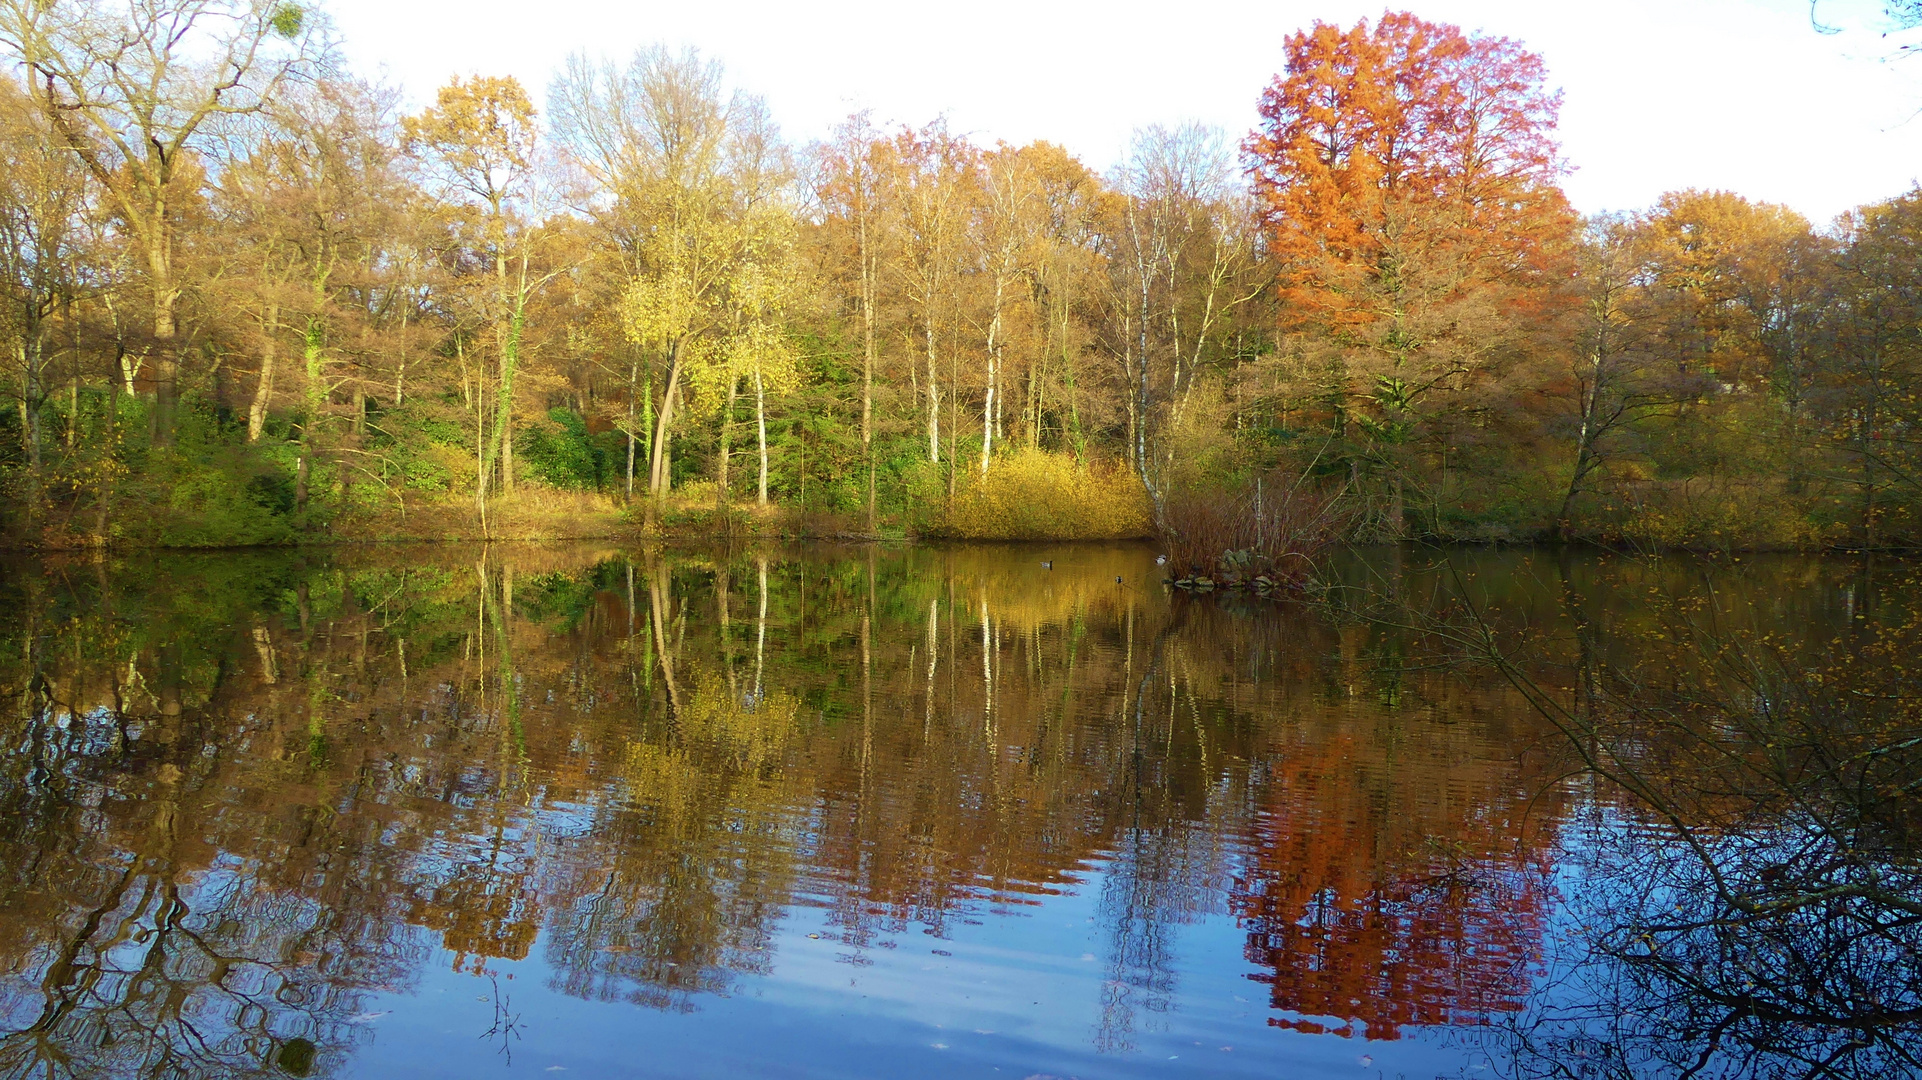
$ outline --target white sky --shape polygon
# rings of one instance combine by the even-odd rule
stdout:
[[[643,44],[692,45],[726,65],[733,84],[766,97],[791,141],[815,140],[851,111],[868,107],[879,121],[921,123],[939,114],[982,142],[1051,139],[1103,170],[1119,158],[1133,127],[1193,120],[1220,126],[1237,139],[1254,124],[1257,95],[1279,69],[1283,36],[1318,19],[1346,25],[1383,7],[1349,0],[1191,0],[1187,4],[1042,0],[964,0],[943,4],[847,0],[324,0],[356,69],[400,84],[417,103],[454,74],[513,74],[539,98],[562,59],[573,51],[623,58]],[[1881,37],[1877,0],[1821,0],[1820,16],[1844,32],[1825,36],[1812,29],[1807,0],[1408,0],[1397,4],[1430,19],[1518,39],[1547,59],[1551,82],[1566,91],[1561,134],[1565,154],[1577,168],[1566,187],[1580,210],[1634,209],[1678,187],[1725,188],[1756,199],[1786,203],[1822,224],[1850,206],[1899,194],[1922,177],[1922,59],[1890,61],[1896,42]]]

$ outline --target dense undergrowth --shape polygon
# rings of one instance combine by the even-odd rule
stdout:
[[[976,443],[949,448],[959,467],[930,463],[906,437],[883,441],[876,455],[875,512],[870,519],[859,445],[830,423],[794,418],[773,431],[769,501],[759,502],[755,474],[737,466],[724,497],[712,473],[715,446],[694,437],[675,441],[674,485],[662,500],[626,491],[625,443],[617,431],[593,431],[579,414],[558,406],[517,429],[514,488],[489,495],[484,518],[474,494],[475,452],[440,415],[455,406],[426,399],[367,417],[364,433],[317,448],[303,445],[297,426],[277,418],[256,443],[247,441],[244,418],[201,398],[181,402],[171,442],[159,446],[149,437],[151,402],[138,396],[79,395],[76,413],[49,405],[42,420],[51,452],[35,494],[19,455],[3,449],[19,429],[18,412],[0,413],[0,543],[14,547],[214,547],[409,540],[546,539],[631,536],[904,538],[917,536],[967,540],[1163,539],[1172,580],[1285,585],[1300,580],[1318,553],[1334,542],[1408,537],[1471,542],[1579,541],[1626,549],[1773,550],[1911,546],[1918,532],[1915,511],[1902,499],[1884,498],[1868,537],[1860,506],[1828,489],[1792,486],[1764,475],[1715,482],[1627,475],[1558,521],[1558,492],[1517,467],[1464,471],[1443,491],[1408,485],[1396,530],[1379,484],[1356,484],[1352,462],[1339,472],[1283,443],[1216,425],[1206,413],[1178,434],[1182,467],[1166,470],[1160,506],[1125,461],[1024,447],[997,453],[983,474]]]

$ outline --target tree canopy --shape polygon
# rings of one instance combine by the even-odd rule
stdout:
[[[542,98],[505,76],[455,78],[409,115],[395,93],[344,74],[318,11],[255,0],[144,0],[129,6],[0,2],[0,43],[16,64],[0,88],[0,231],[7,356],[0,383],[0,519],[10,542],[44,545],[255,543],[330,537],[735,529],[1018,536],[1154,530],[1201,544],[1197,515],[1267,538],[1280,513],[1360,537],[1574,537],[1696,546],[1909,544],[1918,540],[1916,195],[1903,193],[1825,226],[1732,192],[1674,191],[1644,210],[1585,219],[1568,204],[1557,126],[1562,100],[1542,59],[1520,42],[1395,12],[1345,26],[1317,22],[1285,39],[1254,130],[1240,137],[1192,125],[1144,127],[1106,170],[1046,141],[1014,145],[856,115],[813,145],[786,142],[766,106],[701,54],[651,46],[619,62],[574,56]]]

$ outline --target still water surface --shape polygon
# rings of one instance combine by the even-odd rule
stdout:
[[[1567,775],[1558,738],[1502,679],[1409,664],[1392,633],[1297,606],[1169,596],[1148,547],[812,547],[710,553],[509,546],[152,556],[0,566],[0,687],[13,707],[0,772],[0,1076],[158,1076],[1431,1077],[1501,1073],[1501,1027],[1542,983],[1582,837],[1607,824],[1606,796]],[[1783,557],[1728,565],[1509,550],[1454,555],[1545,642],[1558,641],[1576,609],[1600,647],[1632,661],[1651,597],[1687,594],[1709,580],[1750,619],[1795,635],[1849,633],[1877,597],[1860,563]],[[1369,552],[1344,569],[1352,579],[1401,580],[1409,553]]]

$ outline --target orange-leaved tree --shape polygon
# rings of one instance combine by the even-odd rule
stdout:
[[[1543,60],[1510,39],[1468,34],[1400,12],[1345,29],[1321,22],[1285,42],[1286,66],[1260,99],[1261,123],[1244,145],[1272,256],[1277,263],[1284,326],[1334,348],[1334,422],[1355,421],[1362,434],[1350,451],[1357,477],[1365,463],[1385,485],[1385,529],[1403,531],[1404,492],[1422,453],[1446,453],[1445,404],[1520,340],[1534,312],[1548,303],[1577,221],[1558,186],[1565,169],[1554,136],[1561,96],[1547,87]]]

